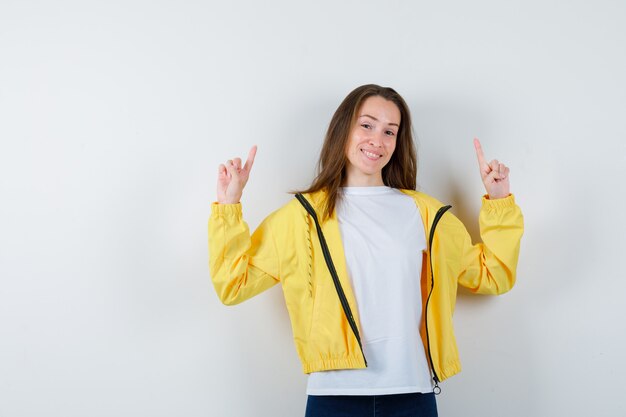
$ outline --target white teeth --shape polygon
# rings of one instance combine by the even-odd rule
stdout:
[[[361,151],[367,156],[371,158],[378,158],[381,156],[364,150]]]

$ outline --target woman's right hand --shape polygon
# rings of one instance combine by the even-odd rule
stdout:
[[[239,202],[241,198],[243,190],[249,178],[249,175],[253,164],[257,149],[255,144],[250,151],[245,165],[241,168],[241,158],[235,158],[226,162],[226,164],[220,164],[218,168],[217,193],[217,199],[220,204],[235,204]]]

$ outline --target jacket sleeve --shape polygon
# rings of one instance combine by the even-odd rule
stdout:
[[[482,205],[479,215],[479,224],[482,243],[472,245],[471,238],[464,227],[465,236],[462,255],[461,270],[458,280],[459,284],[469,288],[472,292],[486,294],[501,294],[510,290],[515,283],[521,238],[523,234],[523,218],[520,208],[515,203],[513,194],[505,198],[491,200],[485,195],[482,200]]]
[[[209,244],[209,269],[214,288],[220,300],[227,305],[234,305],[242,302],[270,288],[279,282],[279,260],[271,228],[271,215],[264,219],[251,236],[247,223],[243,220],[241,203],[233,204],[225,204],[213,203],[211,207],[211,213],[208,226]]]

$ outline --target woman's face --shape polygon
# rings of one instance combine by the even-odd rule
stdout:
[[[346,156],[348,161],[346,169],[346,186],[373,186],[384,185],[382,178],[382,169],[389,161],[395,149],[397,136],[401,119],[400,111],[394,103],[379,96],[371,96],[365,100],[358,111],[356,120],[350,132],[346,149]]]

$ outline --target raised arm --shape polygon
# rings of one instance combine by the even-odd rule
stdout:
[[[474,245],[466,231],[461,272],[458,279],[458,283],[469,288],[474,292],[489,294],[500,294],[506,292],[512,288],[516,280],[516,274],[521,238],[523,234],[523,218],[520,207],[515,204],[514,196],[510,193],[509,174],[509,168],[495,159],[487,163],[480,143],[478,139],[473,139],[478,161],[481,178],[488,194],[483,197],[483,202],[479,216],[480,233],[482,242]]]
[[[211,278],[217,295],[224,304],[231,305],[240,303],[264,291],[279,282],[279,262],[271,227],[271,216],[265,219],[251,236],[247,223],[243,219],[240,201],[243,189],[247,183],[256,153],[256,146],[253,146],[243,167],[239,157],[220,165],[218,169],[217,192],[218,201],[212,204],[208,227],[209,243],[209,265]]]

